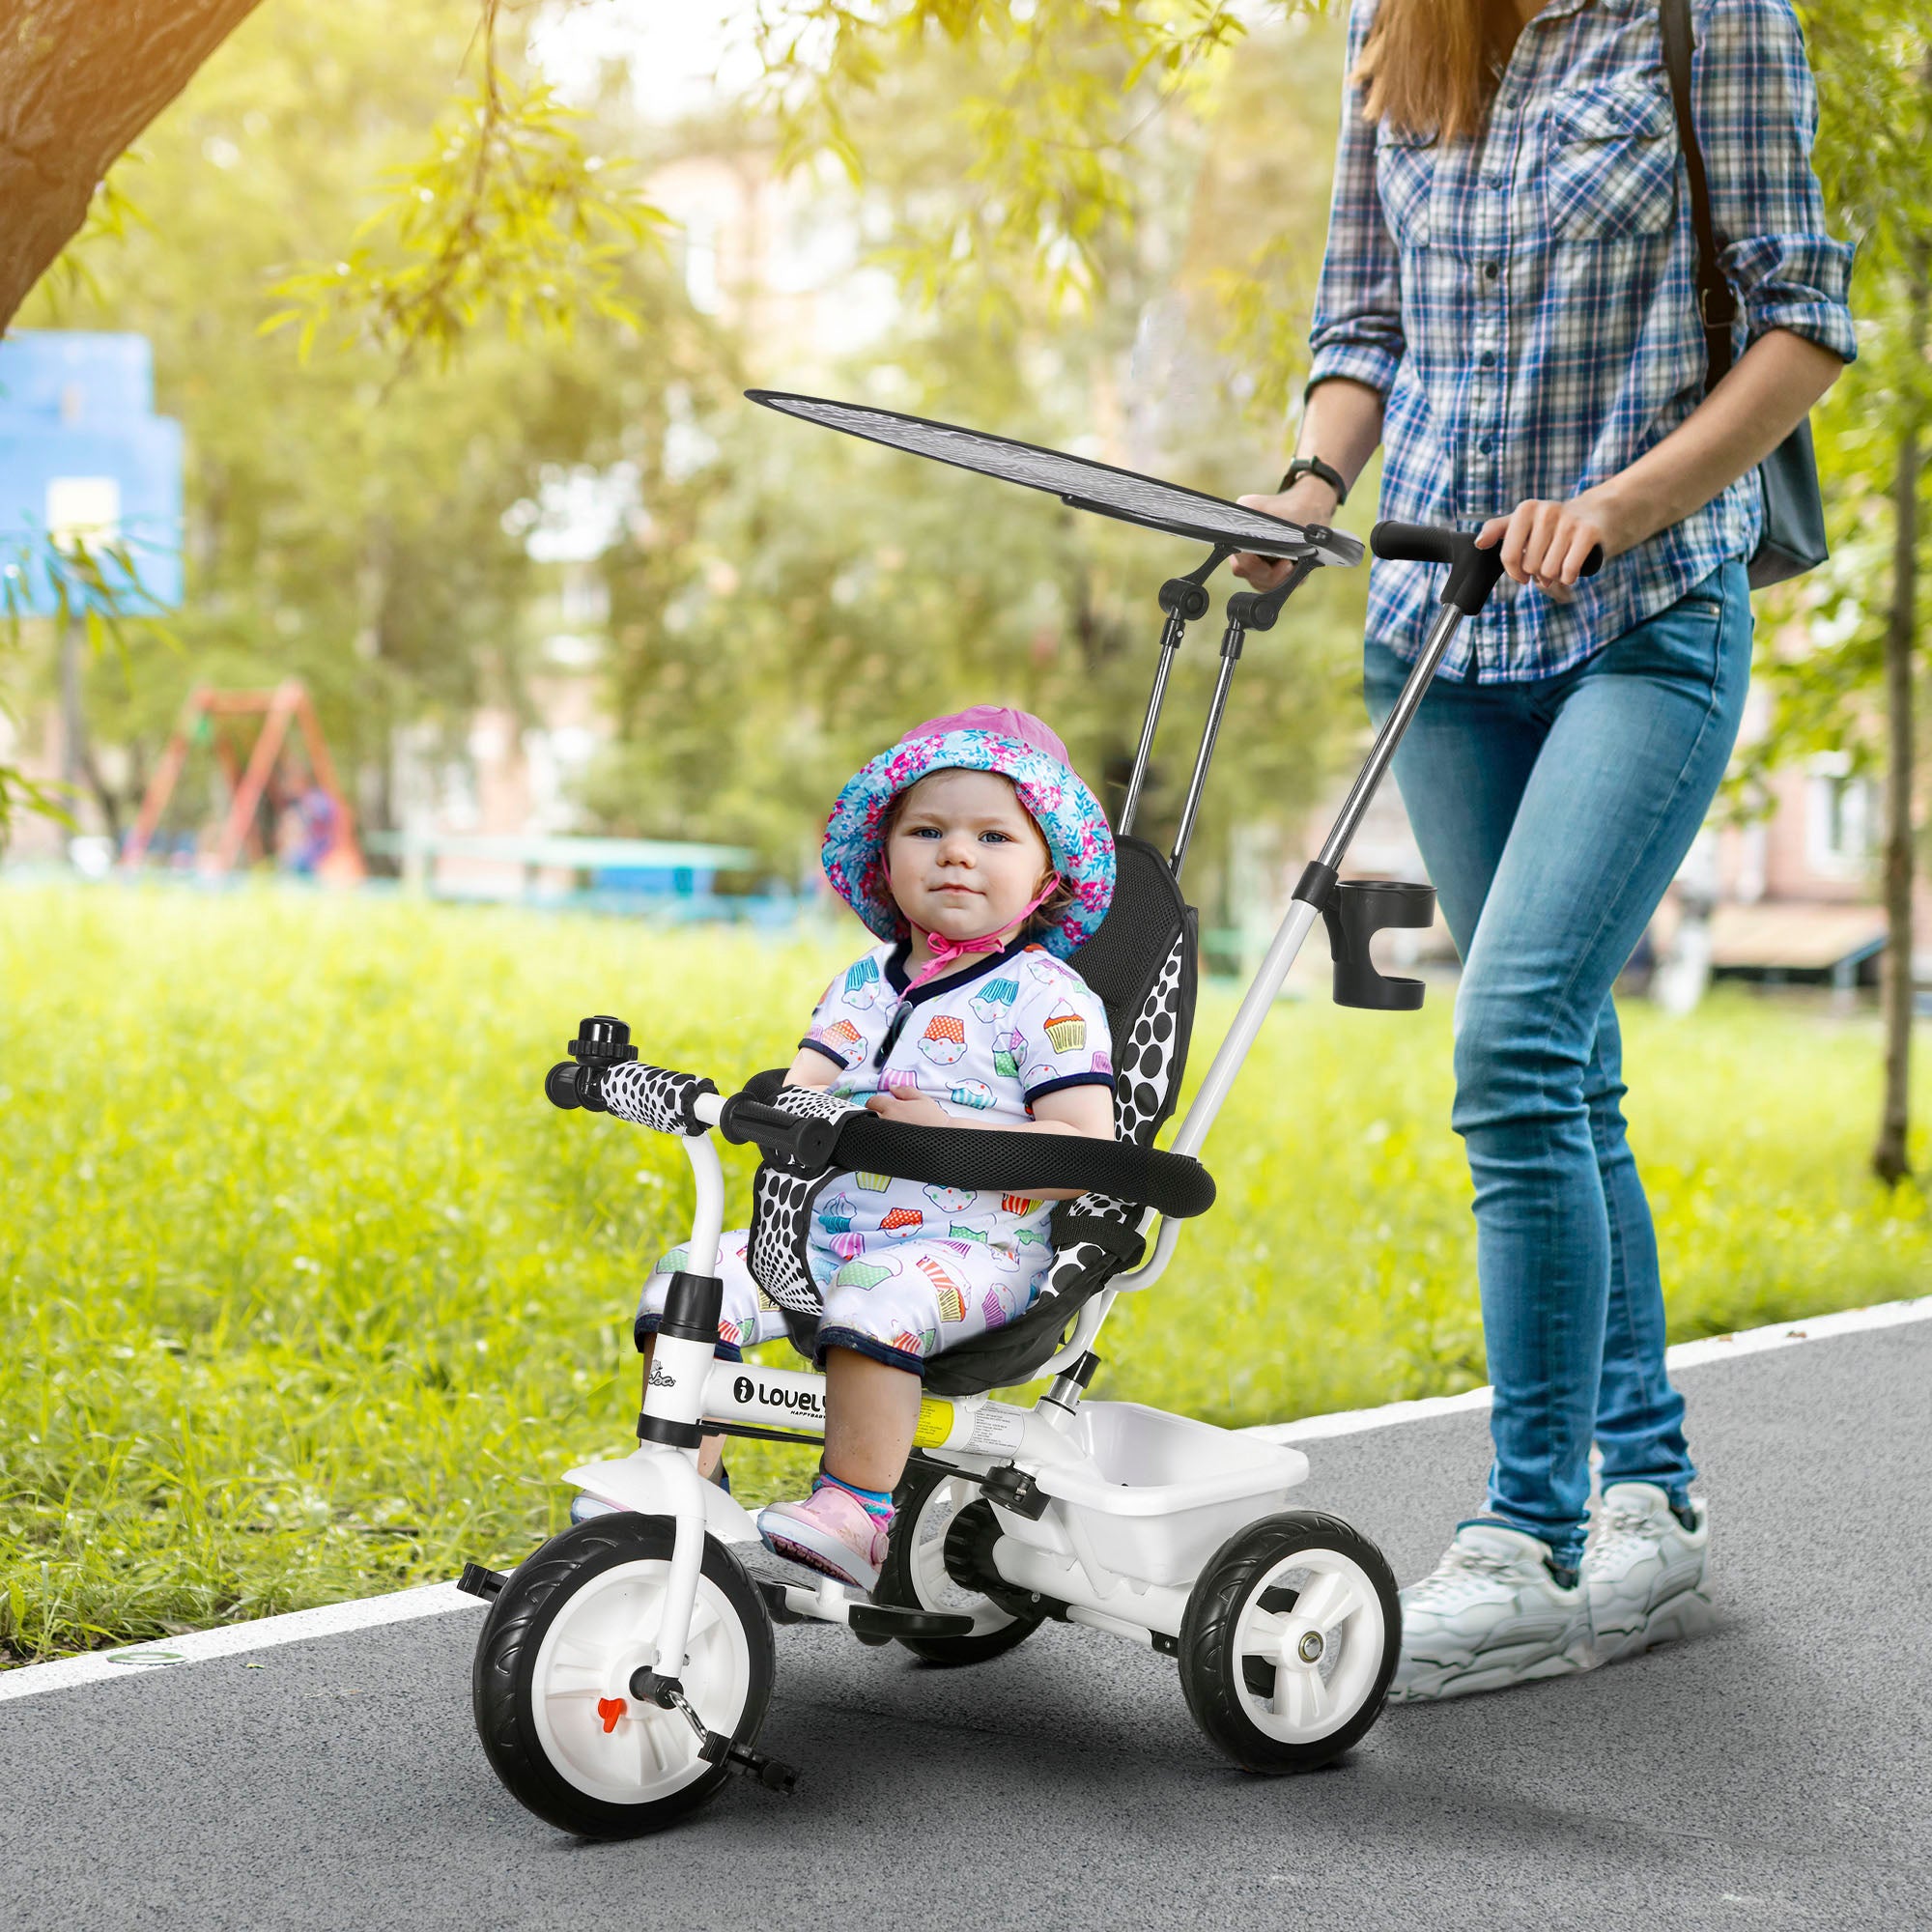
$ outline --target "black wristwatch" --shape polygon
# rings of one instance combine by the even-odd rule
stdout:
[[[1336,469],[1318,457],[1298,456],[1292,460],[1279,487],[1281,492],[1286,492],[1303,474],[1312,474],[1328,484],[1335,491],[1338,507],[1346,503],[1348,492],[1344,478]]]

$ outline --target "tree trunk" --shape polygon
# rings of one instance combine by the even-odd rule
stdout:
[[[0,0],[0,327],[10,321],[31,289],[82,225],[96,186],[110,165],[181,90],[217,45],[259,3],[252,0]]]
[[[1885,882],[1888,932],[1884,965],[1885,1085],[1880,1129],[1872,1157],[1874,1172],[1889,1187],[1910,1174],[1909,1151],[1911,1037],[1914,1001],[1913,966],[1914,836],[1912,810],[1915,769],[1914,689],[1918,496],[1921,465],[1919,405],[1916,390],[1926,339],[1928,297],[1926,253],[1922,247],[1916,253],[1911,280],[1910,362],[1915,390],[1907,399],[1895,468],[1893,591],[1885,647],[1889,753]]]

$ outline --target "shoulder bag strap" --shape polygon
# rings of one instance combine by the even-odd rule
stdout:
[[[1664,57],[1681,147],[1685,155],[1697,255],[1695,282],[1700,319],[1707,344],[1707,391],[1728,372],[1732,362],[1731,333],[1737,311],[1735,295],[1719,263],[1719,243],[1713,222],[1707,175],[1694,123],[1691,99],[1692,32],[1690,0],[1659,0]]]

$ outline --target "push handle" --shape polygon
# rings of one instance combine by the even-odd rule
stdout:
[[[1480,612],[1503,572],[1499,543],[1486,549],[1477,548],[1473,534],[1436,526],[1381,521],[1373,527],[1370,540],[1372,554],[1381,559],[1448,564],[1451,571],[1440,601],[1468,616]],[[1593,546],[1578,574],[1586,578],[1597,573],[1605,562],[1602,545]]]

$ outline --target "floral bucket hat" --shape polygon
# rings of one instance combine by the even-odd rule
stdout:
[[[1037,942],[1056,956],[1067,958],[1094,934],[1111,901],[1117,873],[1114,840],[1098,799],[1069,765],[1064,742],[1034,715],[1009,708],[980,705],[923,723],[866,765],[839,792],[827,822],[821,856],[826,877],[870,930],[885,940],[906,936],[909,925],[888,887],[881,828],[893,800],[931,773],[954,769],[985,771],[1007,777],[1046,841],[1052,866],[1072,894],[1072,903]]]

